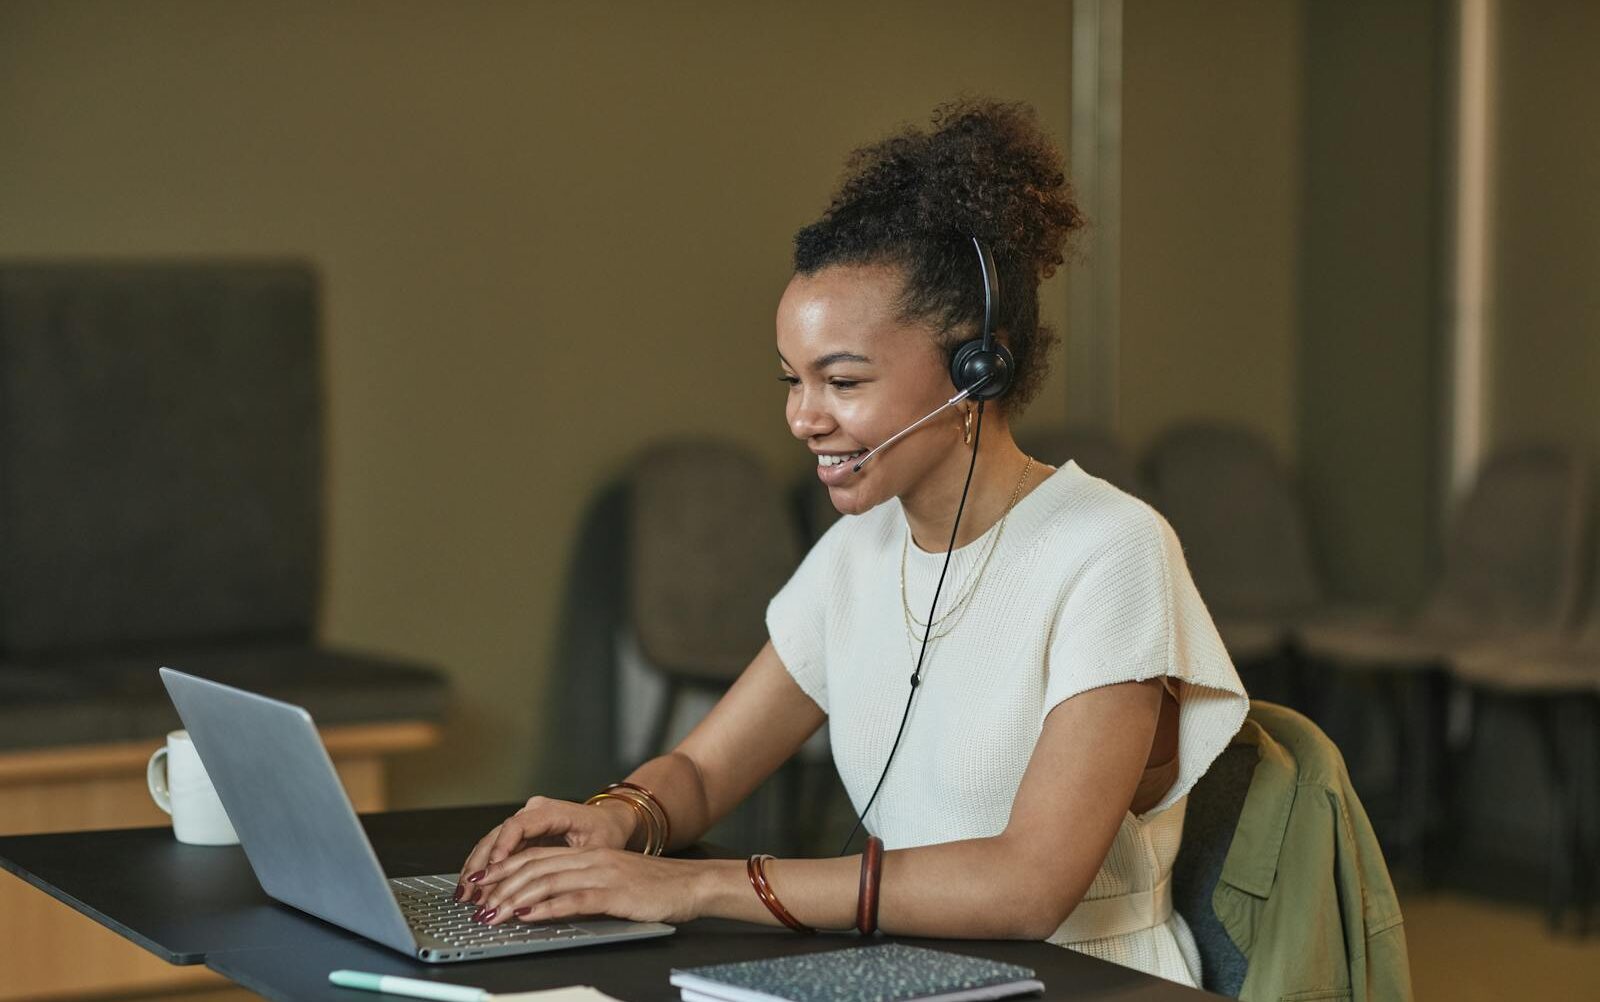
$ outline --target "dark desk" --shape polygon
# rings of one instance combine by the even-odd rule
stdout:
[[[194,847],[175,842],[168,828],[0,837],[0,867],[173,963],[201,963],[270,999],[371,1002],[379,996],[328,986],[326,972],[342,967],[514,991],[587,983],[628,1002],[678,999],[667,979],[670,968],[851,946],[859,942],[853,935],[798,937],[786,931],[711,920],[686,924],[672,937],[464,964],[426,965],[269,900],[261,891],[238,847]],[[1164,1002],[1215,997],[1062,949],[1035,942],[907,941],[1032,966],[1047,986],[1046,997]],[[363,822],[385,870],[393,875],[447,872],[458,867],[465,848],[515,808],[509,804],[484,807],[364,815]]]
[[[705,919],[680,926],[677,934],[665,938],[469,964],[427,965],[348,934],[329,935],[324,929],[282,949],[229,952],[211,957],[208,966],[241,985],[274,1000],[317,1000],[321,1002],[377,1002],[371,994],[328,986],[326,973],[338,967],[481,987],[493,992],[527,991],[573,985],[591,985],[616,998],[633,1002],[678,1002],[678,990],[668,983],[669,971],[674,968],[860,946],[854,933],[800,938],[787,930]],[[1033,968],[1046,986],[1045,998],[1127,1002],[1190,1002],[1217,997],[1039,942],[960,941],[903,939],[907,943],[981,956]]]
[[[0,837],[0,867],[174,965],[204,964],[210,954],[235,949],[256,949],[289,941],[305,925],[333,928],[273,901],[262,892],[240,847],[193,847],[176,841],[169,826],[148,828]],[[507,804],[445,810],[392,812],[362,816],[363,823],[386,872],[399,875],[453,871],[460,866],[463,850],[520,806]]]

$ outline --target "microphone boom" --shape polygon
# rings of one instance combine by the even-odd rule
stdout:
[[[862,467],[877,454],[895,443],[939,414],[955,405],[967,397],[991,378],[991,374],[985,374],[984,377],[969,387],[960,391],[939,407],[901,430],[867,453],[852,466],[852,472],[859,473]]]

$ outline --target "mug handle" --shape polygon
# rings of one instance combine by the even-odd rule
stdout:
[[[158,807],[170,815],[172,814],[172,804],[168,783],[166,765],[168,749],[164,744],[151,755],[147,767],[147,784],[152,798]]]

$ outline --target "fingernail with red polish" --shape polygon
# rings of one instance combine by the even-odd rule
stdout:
[[[458,883],[453,893],[453,899],[459,902],[462,898],[464,893],[464,886]]]
[[[480,908],[471,915],[471,920],[476,921],[482,921],[484,913],[484,909]]]
[[[512,914],[515,917],[520,917],[531,913],[531,906],[525,906],[514,910]]]
[[[480,869],[480,870],[468,876],[468,881],[475,884],[481,881],[486,874],[486,869]]]
[[[483,916],[482,921],[486,923],[493,919],[498,913],[498,908],[494,908],[487,911]]]

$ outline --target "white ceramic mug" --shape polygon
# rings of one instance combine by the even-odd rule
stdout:
[[[148,763],[147,778],[150,793],[158,807],[172,816],[176,838],[181,842],[198,845],[237,845],[239,840],[214,788],[189,735],[183,729],[168,733],[166,744],[154,752]]]

